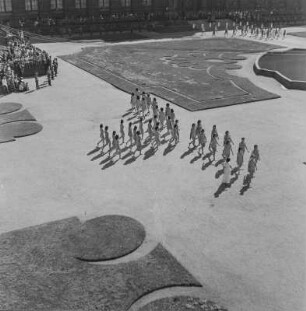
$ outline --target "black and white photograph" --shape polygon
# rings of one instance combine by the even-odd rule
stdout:
[[[0,0],[0,311],[306,311],[306,0]]]

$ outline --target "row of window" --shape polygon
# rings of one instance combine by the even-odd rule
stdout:
[[[12,10],[12,0],[0,0],[0,12],[11,12]],[[38,1],[40,0],[25,0],[25,7],[26,11],[37,11],[38,9]],[[51,9],[54,10],[59,9],[63,9],[63,1],[65,0],[50,0],[51,2]],[[75,8],[79,9],[83,9],[87,7],[87,0],[75,0]],[[100,8],[106,9],[110,7],[110,1],[112,0],[98,0],[99,9]],[[121,0],[121,6],[124,7],[130,7],[131,5],[131,0]],[[152,2],[152,0],[142,0],[142,5],[145,6],[151,6]]]

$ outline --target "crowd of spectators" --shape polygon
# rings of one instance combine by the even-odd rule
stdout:
[[[7,34],[6,39],[6,46],[1,48],[0,55],[0,94],[7,94],[13,92],[20,92],[28,90],[28,84],[22,79],[25,77],[34,76],[35,73],[46,74],[47,70],[50,65],[50,58],[47,52],[41,50],[30,43],[28,39],[24,38],[22,30],[19,34]]]

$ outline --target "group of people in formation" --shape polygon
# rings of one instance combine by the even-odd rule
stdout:
[[[163,137],[170,135],[169,144],[173,144],[176,145],[179,141],[180,135],[179,122],[173,110],[168,102],[165,107],[159,107],[156,97],[152,99],[150,93],[140,92],[137,87],[134,93],[132,93],[130,102],[131,106],[131,111],[137,119],[137,121],[128,123],[127,127],[125,126],[123,118],[120,122],[119,127],[119,132],[113,131],[110,137],[108,125],[107,127],[100,123],[100,139],[97,144],[98,148],[102,143],[101,152],[103,153],[105,148],[108,148],[109,157],[114,150],[113,156],[117,156],[121,157],[122,150],[121,145],[125,143],[125,147],[129,147],[134,157],[138,151],[140,156],[142,153],[143,146],[151,143],[152,148],[157,149],[161,144],[161,133],[164,131]],[[145,131],[147,135],[146,139],[144,139]]]
[[[230,183],[230,179],[232,168],[230,164],[230,157],[234,156],[233,147],[234,143],[229,132],[230,131],[226,131],[223,138],[223,149],[222,153],[224,173],[223,178],[223,183],[227,185]],[[201,120],[198,120],[197,123],[193,123],[191,127],[190,136],[190,141],[189,146],[193,145],[194,148],[198,147],[199,154],[204,154],[204,150],[207,145],[208,141],[204,128],[203,128]],[[217,146],[220,146],[219,140],[219,136],[216,125],[213,125],[210,136],[210,141],[208,145],[208,151],[209,149],[208,157],[211,162],[215,161],[216,159]],[[251,153],[248,163],[248,172],[251,179],[257,169],[257,163],[260,159],[258,145],[254,145],[254,149]],[[244,136],[239,143],[238,148],[236,160],[238,173],[239,174],[244,161],[244,157],[245,151],[249,152],[246,143]]]
[[[163,137],[170,135],[169,144],[178,144],[180,137],[179,122],[173,110],[168,102],[165,107],[159,107],[156,98],[152,99],[149,93],[141,92],[137,89],[132,93],[130,102],[131,106],[131,111],[137,119],[135,122],[129,122],[126,128],[123,118],[120,120],[119,131],[113,130],[111,134],[108,126],[100,125],[100,139],[97,144],[103,154],[106,147],[110,158],[113,151],[113,157],[117,156],[121,159],[122,149],[129,148],[134,157],[138,152],[141,156],[144,145],[151,143],[152,148],[157,149],[161,144],[161,133],[164,131]],[[208,152],[207,156],[211,162],[215,161],[217,150],[220,145],[219,136],[216,125],[213,125],[210,136],[210,141],[208,145],[208,139],[200,119],[197,123],[193,123],[191,127],[189,147],[198,148],[199,155],[204,155],[204,149],[208,146]],[[223,138],[223,143],[222,160],[224,169],[223,184],[230,184],[230,177],[232,168],[230,164],[230,157],[234,155],[233,148],[234,143],[229,132],[230,131],[226,131]],[[258,145],[254,145],[254,148],[250,155],[248,163],[248,173],[251,178],[257,169],[257,163],[260,159]],[[244,162],[244,157],[245,151],[249,152],[246,143],[245,138],[241,138],[238,148],[236,160],[238,175]],[[148,134],[144,140],[145,132]]]
[[[284,39],[286,36],[286,29],[281,30],[281,27],[274,26],[272,22],[266,27],[263,23],[259,26],[254,24],[250,24],[248,21],[244,23],[241,21],[240,23],[232,22],[232,37],[238,37],[236,36],[246,37],[248,36],[253,38],[262,39],[280,39],[280,38]],[[219,21],[215,23],[209,23],[209,30],[212,31],[212,36],[216,36],[221,25]],[[229,22],[225,22],[224,36],[227,37],[229,36]],[[204,22],[201,25],[202,36],[205,32],[206,31]],[[194,27],[195,29],[195,24]]]

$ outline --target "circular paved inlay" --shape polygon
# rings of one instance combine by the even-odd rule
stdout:
[[[81,225],[79,229],[69,236],[69,240],[72,252],[76,258],[86,261],[99,261],[115,259],[125,256],[134,251],[143,243],[145,236],[145,231],[143,226],[137,221],[129,217],[114,215],[96,218],[88,221]]]
[[[11,113],[20,110],[22,107],[22,105],[18,103],[10,102],[3,102],[5,103],[0,103],[0,115],[3,114]]]

